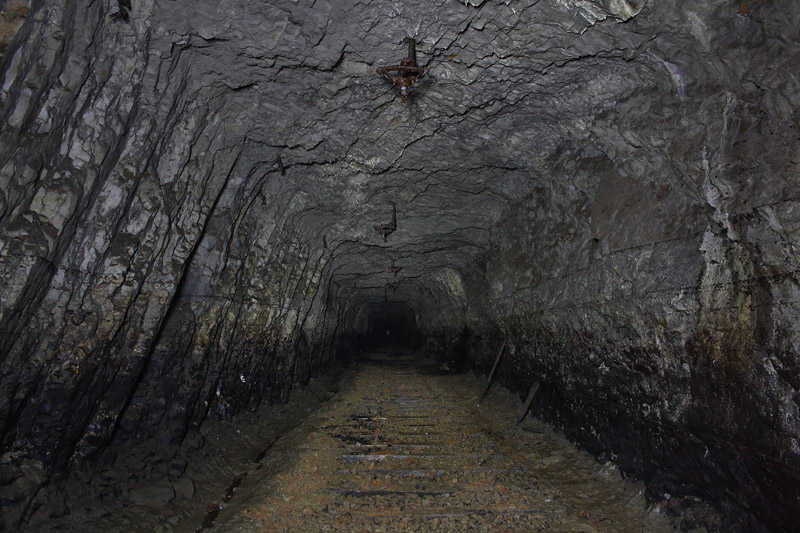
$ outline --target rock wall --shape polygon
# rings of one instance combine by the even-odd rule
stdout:
[[[561,140],[542,154],[552,171],[532,194],[518,200],[493,231],[492,248],[487,255],[488,287],[475,295],[475,307],[488,310],[494,321],[475,315],[474,328],[490,334],[475,342],[470,355],[488,366],[487,337],[497,346],[504,335],[512,346],[501,370],[521,391],[538,379],[543,385],[533,409],[563,426],[574,439],[646,480],[652,496],[691,495],[720,503],[727,512],[748,511],[775,530],[792,530],[800,499],[798,440],[800,433],[798,374],[800,237],[797,81],[784,76],[789,60],[797,60],[797,34],[792,35],[793,49],[781,37],[784,12],[796,21],[796,7],[780,13],[752,3],[750,13],[742,9],[720,19],[686,8],[679,13],[699,45],[694,49],[678,44],[680,33],[648,44],[648,62],[632,61],[622,70],[612,67],[597,82],[597,88],[630,84],[631,90],[581,124],[581,140]],[[760,527],[744,518],[743,530]],[[661,76],[651,76],[654,68],[664,69]]]
[[[509,340],[500,375],[520,389],[536,378],[544,383],[535,407],[587,446],[647,480],[652,494],[698,495],[786,530],[798,505],[798,310],[799,84],[792,68],[800,54],[800,8],[793,2],[593,0],[342,2],[303,0],[283,3],[135,0],[126,20],[115,2],[4,2],[0,104],[0,433],[5,501],[24,501],[49,472],[94,459],[113,441],[154,437],[175,444],[205,420],[282,399],[336,354],[345,355],[369,325],[369,312],[403,304],[412,312],[428,354],[457,369],[463,357],[488,368],[503,339]],[[402,60],[407,36],[417,39],[418,62],[431,73],[412,88],[407,104],[375,70]],[[397,226],[384,240],[375,227],[390,222],[395,205]]]
[[[307,203],[301,192],[277,180],[279,147],[248,139],[251,124],[236,118],[250,107],[252,95],[231,89],[229,76],[205,63],[208,40],[193,33],[180,35],[151,21],[153,5],[137,3],[131,22],[114,21],[106,5],[69,2],[34,4],[33,12],[10,46],[3,72],[2,191],[0,195],[0,267],[3,294],[0,320],[0,433],[9,480],[30,457],[36,469],[58,470],[97,456],[112,440],[153,436],[175,443],[210,413],[225,416],[265,401],[284,399],[293,383],[302,383],[328,361],[338,311],[325,300],[328,251],[321,246],[322,237],[301,232],[294,223]]]

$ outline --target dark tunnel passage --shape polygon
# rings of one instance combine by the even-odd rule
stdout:
[[[361,365],[380,390],[395,379],[373,356],[392,354],[414,394],[448,399],[425,388],[452,379],[455,398],[470,398],[473,372],[511,390],[538,420],[643,486],[646,502],[678,516],[678,529],[718,531],[795,531],[800,504],[800,185],[800,4],[793,0],[508,0],[372,1],[5,0],[0,9],[0,529],[43,529],[54,520],[141,519],[128,513],[159,501],[159,511],[141,513],[142,527],[182,530],[191,506],[212,495],[190,478],[194,463],[233,472],[220,458],[228,451],[252,459],[317,411]],[[90,506],[71,503],[70,492],[96,499]]]
[[[415,313],[405,302],[392,302],[388,301],[381,304],[373,304],[369,310],[364,338],[361,342],[367,346],[385,344],[406,346],[413,349],[419,347],[421,340],[421,335],[418,329]]]

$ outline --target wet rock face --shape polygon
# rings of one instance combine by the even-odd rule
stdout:
[[[724,508],[746,510],[776,528],[787,527],[798,504],[800,291],[796,273],[800,258],[798,84],[793,67],[800,60],[799,9],[795,2],[692,2],[612,0],[385,2],[160,2],[135,0],[126,22],[115,3],[56,2],[6,3],[22,22],[3,34],[0,167],[0,437],[9,471],[56,469],[97,456],[112,440],[153,436],[176,443],[210,416],[227,416],[265,401],[281,400],[368,326],[370,310],[407,305],[429,353],[450,362],[463,355],[488,368],[503,337],[510,343],[499,372],[513,383],[544,382],[534,409],[564,424],[573,437],[647,479],[653,493],[693,494],[713,499]],[[431,75],[414,85],[404,105],[397,90],[374,71],[406,57],[405,37],[416,37],[418,61]],[[396,205],[396,224],[384,241],[375,226],[392,225],[392,203]]]

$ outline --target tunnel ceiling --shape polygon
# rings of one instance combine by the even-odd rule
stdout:
[[[149,107],[196,117],[221,151],[237,152],[230,183],[276,207],[282,222],[315,249],[329,246],[333,259],[329,277],[346,300],[354,303],[385,300],[388,283],[393,297],[417,302],[419,292],[440,290],[437,274],[475,270],[478,257],[488,251],[492,228],[509,206],[548,189],[591,189],[592,166],[633,153],[636,142],[609,125],[635,112],[639,121],[658,94],[676,100],[681,94],[674,67],[670,50],[679,39],[708,39],[721,29],[704,29],[696,37],[690,28],[665,27],[654,4],[649,17],[627,20],[642,9],[638,2],[455,2],[285,2],[261,3],[175,2],[137,3],[131,22],[106,29],[118,34],[113,52],[115,69],[131,72],[131,83],[154,85],[155,90],[134,104],[143,113]],[[376,67],[397,63],[406,55],[405,37],[417,39],[418,63],[430,67],[430,77],[417,84],[408,103],[401,103],[397,90],[376,73]],[[391,221],[391,201],[397,205],[397,230],[384,242],[372,226]],[[588,176],[572,176],[563,169],[584,162]],[[129,51],[143,32],[148,37],[145,48]],[[183,160],[159,169],[160,173],[178,172]],[[703,11],[728,8],[697,4]],[[392,259],[401,270],[390,273]],[[278,171],[278,157],[286,172]]]
[[[448,269],[470,271],[488,250],[493,226],[510,206],[550,192],[576,196],[593,196],[598,176],[612,164],[635,176],[655,171],[679,202],[695,203],[705,195],[684,177],[688,170],[666,160],[662,145],[671,136],[692,137],[702,125],[676,124],[677,131],[650,131],[645,127],[649,117],[685,113],[687,92],[705,91],[692,76],[698,68],[709,78],[701,83],[713,87],[714,77],[732,74],[723,59],[703,66],[703,55],[721,43],[761,39],[762,28],[750,18],[730,19],[738,14],[730,2],[682,3],[682,19],[670,21],[660,2],[551,0],[522,2],[360,2],[198,3],[162,2],[137,4],[133,21],[106,30],[118,33],[114,68],[132,72],[131,83],[155,83],[153,94],[142,95],[141,106],[188,114],[206,122],[204,134],[216,138],[221,150],[238,152],[232,176],[250,194],[280,208],[280,216],[301,238],[332,250],[331,279],[345,299],[354,303],[384,299],[389,283],[395,297],[414,301],[418,292],[438,289],[436,274]],[[430,67],[430,76],[415,87],[408,103],[401,103],[396,90],[376,73],[376,67],[397,63],[406,55],[405,37],[418,40],[418,63]],[[397,231],[384,243],[372,226],[391,221],[391,201],[397,203]],[[148,46],[133,53],[126,51],[145,32]],[[395,275],[389,271],[392,259],[400,269]],[[178,172],[179,161],[163,172]],[[286,175],[277,170],[279,157]]]
[[[762,25],[730,2],[686,2],[676,11],[671,3],[629,0],[490,2],[449,0],[437,2],[136,2],[129,21],[96,26],[100,5],[82,10],[68,3],[61,14],[56,6],[39,16],[67,17],[72,27],[95,27],[91,33],[70,35],[64,46],[87,49],[91,54],[65,65],[47,105],[72,97],[75,90],[94,91],[102,110],[85,118],[84,129],[134,127],[122,146],[106,146],[101,134],[70,137],[59,147],[77,168],[102,160],[108,150],[122,150],[120,172],[135,175],[154,170],[163,182],[183,173],[226,173],[224,188],[240,192],[225,208],[238,212],[268,206],[257,218],[265,233],[277,228],[306,243],[310,255],[331,254],[330,278],[341,297],[355,305],[384,300],[389,289],[397,299],[417,300],[420,292],[445,292],[435,274],[480,273],[479,259],[489,250],[494,224],[513,206],[554,195],[573,203],[593,197],[601,176],[614,166],[620,175],[610,195],[625,187],[626,178],[659,181],[678,204],[707,204],[704,191],[689,177],[691,163],[672,162],[663,145],[679,138],[677,151],[700,149],[690,145],[705,126],[688,121],[689,93],[694,98],[739,73],[726,59],[764,38]],[[430,68],[430,77],[415,85],[408,103],[401,103],[397,90],[375,72],[378,67],[397,63],[406,55],[405,38],[416,38],[419,64]],[[391,221],[391,201],[397,205],[397,230],[384,243],[373,226]],[[109,211],[124,204],[124,185],[101,193]],[[9,116],[12,125],[33,119],[23,101]],[[674,118],[669,129],[647,129],[649,119]],[[160,193],[181,201],[188,191],[166,189]],[[5,86],[22,82],[13,65]],[[22,198],[13,191],[6,197],[7,209]],[[45,119],[40,133],[67,116]],[[150,114],[166,118],[163,124],[146,123]],[[707,57],[716,47],[726,50],[720,57]],[[225,244],[206,243],[212,254]],[[62,37],[54,36],[51,45],[60,47]],[[257,197],[262,206],[245,203]]]

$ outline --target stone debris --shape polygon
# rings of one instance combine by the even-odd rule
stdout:
[[[137,505],[160,508],[164,506],[176,497],[176,493],[175,489],[168,479],[164,479],[156,483],[149,485],[132,489],[128,493],[128,497],[131,502]]]

